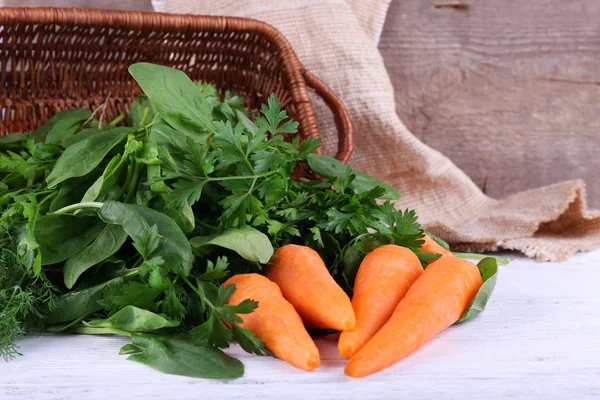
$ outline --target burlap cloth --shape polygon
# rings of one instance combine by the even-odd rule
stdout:
[[[377,46],[390,0],[153,0],[153,6],[157,12],[242,16],[266,21],[283,32],[306,67],[322,79],[336,92],[348,109],[355,127],[355,151],[350,161],[351,165],[398,187],[403,195],[398,207],[416,209],[423,224],[430,230],[446,239],[454,249],[485,251],[504,249],[519,250],[531,257],[549,261],[563,260],[578,251],[587,251],[600,247],[600,212],[587,210],[585,199],[585,184],[580,180],[565,182],[520,193],[499,201],[485,196],[472,181],[445,156],[423,144],[409,132],[395,112],[393,89]],[[336,133],[331,114],[319,99],[313,98],[326,148],[331,153],[336,149]]]

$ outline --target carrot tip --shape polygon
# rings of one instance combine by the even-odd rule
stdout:
[[[356,325],[356,319],[354,315],[353,315],[345,319],[343,326],[343,331],[349,331],[354,329]]]
[[[365,376],[369,374],[360,373],[360,371],[355,368],[351,360],[346,365],[344,371],[345,375],[355,378],[360,378]]]
[[[343,345],[339,345],[338,348],[339,353],[342,358],[349,359],[353,356],[356,352],[355,346],[345,344]]]
[[[356,344],[357,341],[355,335],[354,331],[343,331],[340,335],[338,341],[338,351],[341,357],[346,359],[350,359],[358,350]]]
[[[319,367],[320,365],[320,358],[318,355],[314,355],[314,354],[309,356],[306,364],[307,368],[305,369],[309,370],[313,370]]]

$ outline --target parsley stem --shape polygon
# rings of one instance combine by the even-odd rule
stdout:
[[[216,226],[212,225],[209,224],[200,219],[201,218],[196,217],[195,220],[196,223],[201,226],[211,231],[217,232],[222,230]]]
[[[51,199],[58,195],[58,191],[52,191],[49,195],[43,198],[38,204],[38,211],[40,207],[41,208],[42,205]]]
[[[128,193],[125,198],[123,202],[128,203],[131,199],[134,193],[135,189],[137,189],[139,177],[140,177],[141,169],[140,163],[136,162],[134,167],[133,176],[130,183],[129,184],[129,188]]]
[[[121,114],[118,116],[113,120],[108,125],[115,126],[124,119],[125,115],[123,114]]]
[[[57,215],[80,209],[91,208],[96,208],[98,209],[103,207],[104,203],[100,202],[81,202],[83,203],[78,203],[67,206],[64,207],[51,213],[48,214],[51,215]]]
[[[124,280],[125,279],[130,278],[139,275],[139,267],[134,267],[126,274],[122,276]]]
[[[256,174],[255,170],[251,163],[249,161],[247,157],[245,157],[245,161],[248,166],[250,169],[250,171],[254,174]]]
[[[215,307],[213,303],[204,295],[198,290],[196,286],[191,283],[187,277],[183,276],[181,276],[182,280],[199,296],[201,300],[209,305],[211,309],[215,309]]]
[[[258,177],[255,177],[253,180],[253,181],[250,188],[249,187],[248,193],[251,194],[254,189],[255,185],[257,181]]]
[[[133,168],[131,164],[127,164],[127,172],[124,184],[123,185],[120,190],[118,198],[120,198],[125,194],[125,190],[128,188],[132,178],[133,172]]]
[[[236,176],[216,177],[208,177],[207,180],[210,181],[237,180],[246,179],[256,179],[265,177],[273,175],[279,173],[279,171],[271,171],[271,172],[255,175]]]

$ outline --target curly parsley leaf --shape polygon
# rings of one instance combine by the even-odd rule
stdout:
[[[276,95],[271,94],[267,100],[267,104],[262,104],[261,111],[265,118],[258,118],[255,124],[259,127],[264,127],[273,135],[284,133],[292,134],[297,132],[298,122],[291,120],[284,122],[288,118],[286,110],[281,110],[281,106],[278,101]]]
[[[191,330],[190,333],[196,345],[208,345],[223,348],[228,347],[230,342],[235,338],[245,350],[257,354],[263,354],[264,342],[237,325],[243,321],[238,314],[247,314],[253,311],[258,307],[258,303],[248,299],[243,301],[237,305],[232,305],[226,304],[235,290],[235,285],[231,285],[227,287],[222,285],[217,286],[199,281],[196,290],[206,308],[208,315],[205,321]]]

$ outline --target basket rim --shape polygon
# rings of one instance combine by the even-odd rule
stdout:
[[[148,31],[159,30],[170,33],[184,33],[205,30],[224,33],[229,32],[243,32],[260,34],[267,38],[274,46],[281,60],[283,73],[289,85],[292,103],[304,108],[303,116],[307,119],[305,123],[309,137],[320,137],[315,111],[309,96],[307,86],[303,75],[306,69],[299,59],[288,40],[277,28],[263,21],[241,17],[165,13],[121,10],[108,10],[91,8],[63,7],[8,7],[0,9],[0,25],[6,24],[11,25],[21,23],[45,25],[58,24],[76,26],[93,26]]]
[[[274,26],[266,22],[251,18],[227,16],[183,14],[121,10],[108,10],[92,8],[64,7],[8,7],[0,9],[0,24],[19,22],[49,25],[54,23],[131,29],[150,30],[159,29],[166,32],[181,33],[203,29],[212,30],[218,32],[238,32],[261,33],[270,39],[282,56],[283,64],[287,67],[296,67],[291,72],[294,79],[288,82],[295,84],[299,82],[305,83],[302,75],[305,69],[286,37]]]
[[[116,10],[92,8],[66,7],[0,7],[0,23],[16,21],[20,22],[49,24],[56,23],[69,23],[79,25],[120,25],[115,27],[132,28],[148,25],[148,20],[157,25],[152,27],[167,31],[182,32],[182,28],[211,28],[215,30],[227,31],[231,27],[230,22],[249,23],[256,25],[256,29],[233,29],[240,31],[247,31],[260,30],[267,31],[275,37],[281,38],[292,51],[291,46],[285,37],[279,30],[269,23],[253,18],[218,15],[186,14],[151,12],[132,10]],[[174,22],[178,22],[182,27],[175,26]],[[75,20],[70,18],[74,16],[79,18]]]

